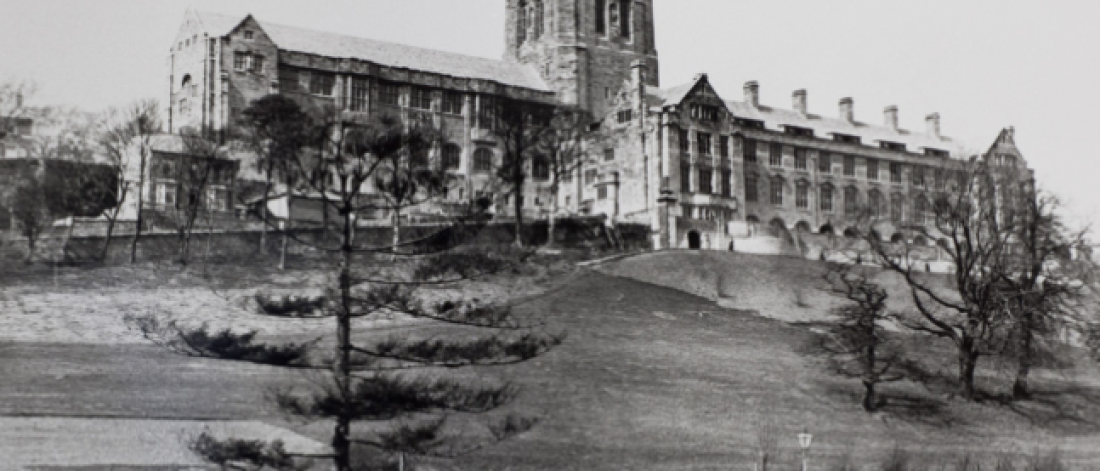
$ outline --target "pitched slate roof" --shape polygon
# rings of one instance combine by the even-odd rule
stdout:
[[[794,110],[783,109],[762,105],[754,107],[745,101],[723,100],[734,117],[764,122],[766,129],[781,130],[786,126],[814,129],[815,136],[828,139],[834,134],[841,134],[861,137],[862,145],[877,146],[879,141],[885,141],[905,144],[909,152],[920,152],[924,147],[947,151],[954,157],[961,157],[966,148],[959,142],[949,137],[936,137],[931,135],[903,129],[894,130],[885,126],[873,125],[857,121],[851,122],[838,118],[827,117],[811,113],[803,114]],[[696,76],[692,81],[678,86],[663,90],[647,88],[648,100],[651,106],[671,106],[680,104],[690,93],[698,83],[702,76]]]
[[[352,58],[389,66],[457,77],[489,80],[508,85],[545,92],[551,91],[534,68],[522,64],[374,40],[265,22],[256,19],[264,31],[280,49],[337,58]],[[197,17],[211,36],[222,37],[233,31],[245,18],[236,18],[212,13],[196,12]]]

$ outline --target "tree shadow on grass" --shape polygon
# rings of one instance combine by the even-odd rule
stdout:
[[[1095,418],[1100,417],[1100,388],[1086,386],[1065,382],[1051,383],[1046,382],[1033,385],[1029,399],[1017,399],[1007,394],[986,394],[981,397],[984,401],[998,405],[1027,420],[1031,425],[1052,431],[1073,434],[1088,434],[1100,431],[1100,422]]]

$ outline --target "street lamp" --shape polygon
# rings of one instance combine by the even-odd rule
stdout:
[[[808,454],[812,441],[813,436],[804,428],[803,432],[798,434],[798,438],[802,453],[802,471],[808,471]]]

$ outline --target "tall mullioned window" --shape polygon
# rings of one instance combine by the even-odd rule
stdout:
[[[620,12],[620,36],[624,38],[630,38],[631,34],[631,7],[633,1],[624,0],[619,2]]]
[[[890,163],[890,179],[892,183],[902,183],[902,168],[901,164],[897,163]]]
[[[352,81],[350,102],[349,106],[352,111],[367,111],[369,87],[367,79],[353,78]]]
[[[849,216],[855,215],[858,211],[859,207],[858,194],[858,190],[853,187],[848,187],[844,189],[844,204],[845,214]]]
[[[874,160],[867,160],[867,178],[871,180],[879,180],[879,170],[878,161]]]
[[[721,171],[720,176],[721,179],[720,184],[721,195],[724,197],[732,197],[732,174],[731,170],[725,169]]]
[[[447,144],[443,147],[442,154],[442,158],[443,168],[447,170],[455,170],[460,167],[461,155],[461,147],[455,144]]]
[[[461,114],[462,112],[464,99],[461,93],[449,91],[445,91],[443,94],[442,105],[442,112],[449,114]]]
[[[826,184],[820,188],[820,211],[827,213],[832,213],[834,209],[833,200],[833,187]]]
[[[818,169],[820,173],[827,174],[831,173],[832,164],[831,155],[824,152],[820,152],[818,160]]]
[[[410,107],[414,108],[427,110],[431,109],[432,93],[430,89],[419,87],[412,87],[410,95]]]
[[[804,210],[809,208],[809,184],[804,181],[798,181],[796,188],[796,205],[797,209],[802,209]]]
[[[310,93],[323,96],[332,96],[333,94],[335,83],[335,75],[327,73],[312,72],[311,76],[310,85]]]
[[[679,139],[680,151],[683,153],[690,153],[690,134],[688,130],[681,129],[679,133]]]
[[[719,147],[720,157],[726,158],[730,156],[730,151],[729,147],[730,141],[729,136],[719,136]]]
[[[713,194],[713,189],[712,181],[713,177],[713,171],[707,167],[699,169],[698,181],[699,193],[708,194]]]
[[[782,206],[784,198],[783,186],[784,182],[781,177],[776,176],[771,179],[770,184],[770,201],[773,206]]]
[[[681,192],[691,192],[691,166],[686,163],[681,164],[680,184],[681,188]]]
[[[712,155],[711,144],[711,135],[708,133],[699,132],[697,135],[697,147],[699,154],[704,155]]]
[[[759,182],[757,175],[752,174],[745,176],[745,182],[746,202],[755,203],[759,201],[758,181]]]
[[[491,171],[493,166],[493,156],[491,151],[485,148],[481,148],[476,150],[473,157],[474,171],[481,173],[486,173]]]
[[[751,162],[755,163],[757,160],[757,150],[756,141],[749,139],[744,139],[742,144],[743,158],[745,162]]]
[[[769,148],[769,165],[771,166],[778,167],[782,166],[782,145],[778,143],[772,143]]]
[[[807,161],[806,150],[797,148],[795,150],[795,169],[804,171],[807,170]]]
[[[399,102],[399,89],[396,84],[388,83],[379,83],[379,102],[386,105],[398,106]]]
[[[855,161],[854,157],[850,156],[844,156],[843,161],[843,172],[844,176],[853,177],[855,176]]]
[[[606,0],[595,0],[595,23],[596,32],[600,34],[606,34],[607,30],[607,7]]]

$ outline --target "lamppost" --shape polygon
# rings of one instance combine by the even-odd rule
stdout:
[[[801,471],[808,471],[808,455],[813,436],[804,428],[803,432],[798,434],[798,438],[802,453],[802,464]]]

